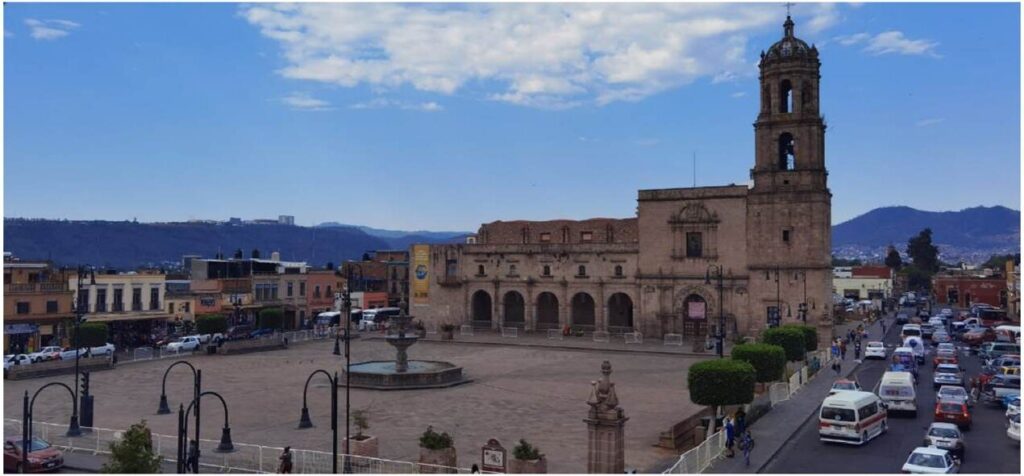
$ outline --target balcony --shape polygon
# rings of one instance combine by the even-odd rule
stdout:
[[[11,284],[5,285],[4,290],[6,294],[40,294],[49,293],[72,292],[67,287],[65,283],[51,283],[33,283]]]
[[[112,312],[124,312],[124,306],[123,302],[114,302],[112,306]]]
[[[221,291],[226,294],[244,294],[252,292],[252,280],[247,278],[230,278],[221,280]]]
[[[462,284],[461,280],[456,276],[443,276],[437,280],[440,286],[451,287],[456,287]]]

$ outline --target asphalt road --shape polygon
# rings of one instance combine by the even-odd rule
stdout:
[[[819,441],[817,417],[813,416],[798,430],[762,472],[769,473],[898,473],[912,450],[922,445],[925,432],[934,419],[935,392],[932,388],[931,352],[926,357],[926,365],[922,366],[917,393],[918,412],[917,417],[889,414],[888,432],[861,446],[827,443]],[[979,403],[972,408],[973,424],[971,430],[965,433],[966,451],[961,471],[967,473],[1009,473],[1020,474],[1020,445],[1006,435],[1005,410],[996,406],[992,407]],[[864,390],[874,391],[887,365],[885,360],[869,360],[860,365],[854,375]],[[979,358],[962,350],[960,358],[961,365],[966,371],[965,380],[978,374],[982,364]],[[898,340],[899,326],[892,326],[886,336],[885,342],[890,354]],[[893,322],[890,316],[887,323]]]

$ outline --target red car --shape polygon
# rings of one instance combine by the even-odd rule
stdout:
[[[971,426],[972,420],[967,404],[955,401],[940,401],[936,403],[935,410],[934,421],[952,423],[965,430],[969,430]]]
[[[32,438],[29,450],[27,472],[39,472],[54,471],[62,468],[64,464],[62,452],[45,441],[39,438]],[[5,440],[4,455],[4,472],[21,472],[23,460],[22,455],[22,438],[10,438]]]
[[[991,342],[996,340],[996,332],[991,328],[978,328],[964,334],[961,339],[963,343],[973,346],[977,346],[987,342]]]
[[[941,364],[949,364],[958,365],[959,363],[957,355],[954,353],[950,354],[940,354],[936,355],[933,359],[933,368],[934,368]]]

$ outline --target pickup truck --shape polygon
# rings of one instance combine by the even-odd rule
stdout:
[[[27,355],[33,363],[55,360],[60,359],[61,347],[57,346],[49,346],[41,349],[37,352],[32,353]]]
[[[177,341],[167,344],[166,350],[175,352],[190,351],[195,351],[201,346],[201,339],[197,336],[187,336],[181,338]]]

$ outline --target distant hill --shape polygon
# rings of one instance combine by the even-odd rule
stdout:
[[[923,211],[903,206],[895,206],[875,209],[850,220],[834,226],[832,232],[833,250],[841,257],[864,257],[877,254],[891,243],[901,252],[905,250],[908,239],[928,227],[933,231],[933,242],[939,246],[942,259],[946,261],[962,260],[972,263],[984,261],[990,255],[1000,253],[1015,253],[1020,251],[1020,212],[1002,206],[969,208],[958,211],[935,212]]]
[[[414,231],[388,230],[356,225],[350,225],[333,222],[325,222],[316,226],[320,228],[334,228],[345,227],[358,229],[372,236],[382,238],[390,244],[392,249],[407,249],[411,244],[420,243],[460,243],[465,242],[465,237],[473,233],[460,231],[450,232],[441,232],[420,230]]]
[[[262,257],[269,258],[272,251],[279,251],[283,260],[306,261],[313,265],[322,266],[329,261],[338,262],[345,259],[357,259],[367,250],[388,249],[392,244],[354,228],[317,228],[281,225],[237,225],[198,223],[152,223],[18,219],[4,219],[4,249],[24,259],[51,259],[59,264],[75,265],[81,263],[119,268],[133,268],[140,265],[180,262],[183,255],[195,254],[210,258],[219,251],[230,257],[239,247],[247,258],[254,248],[260,250]]]

